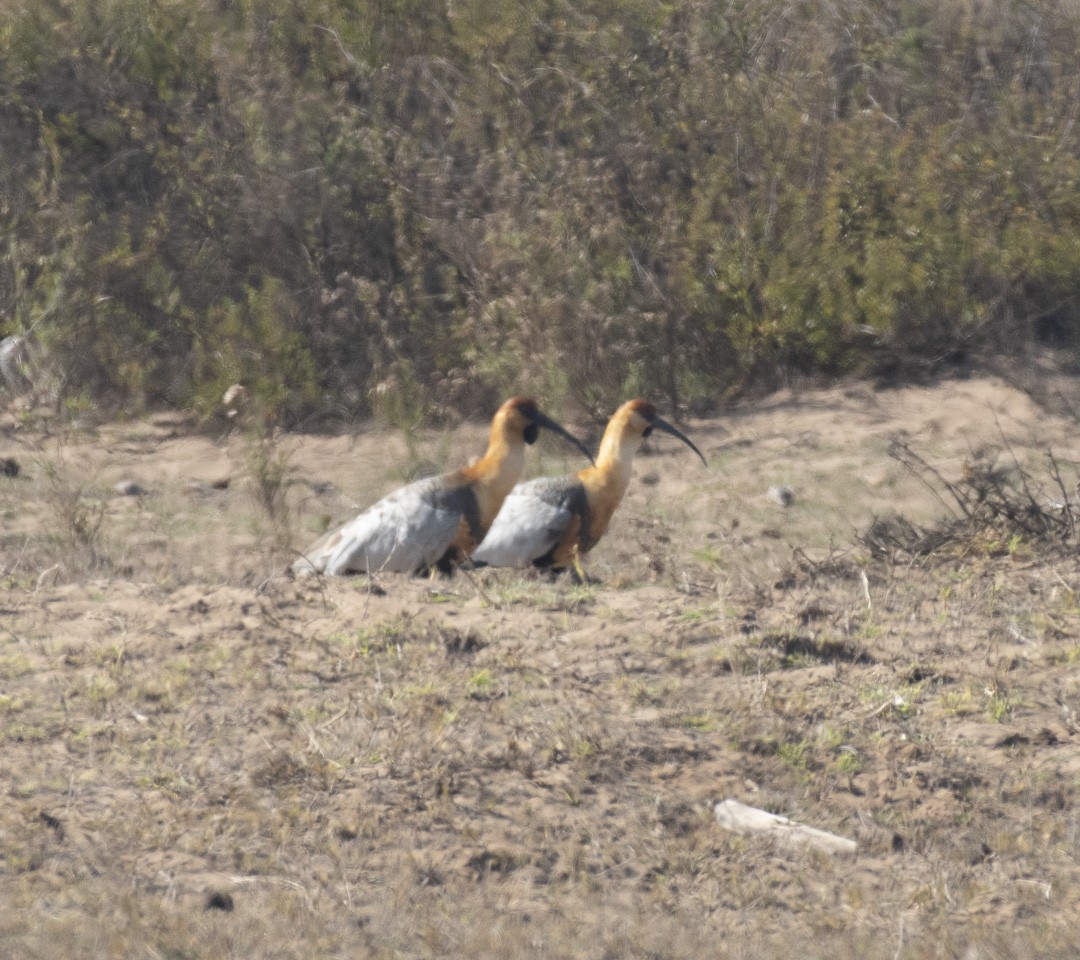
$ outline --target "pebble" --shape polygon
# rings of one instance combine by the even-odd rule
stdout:
[[[767,495],[771,500],[784,507],[790,506],[795,501],[795,492],[791,487],[785,486],[774,486],[768,488]]]

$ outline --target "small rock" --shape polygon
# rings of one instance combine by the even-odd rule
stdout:
[[[791,487],[785,486],[774,486],[768,488],[767,495],[770,499],[783,507],[788,507],[795,501],[795,492]]]
[[[244,411],[248,398],[248,391],[242,384],[234,384],[228,388],[223,396],[222,401],[224,407],[229,418],[234,418]]]
[[[114,491],[121,496],[144,496],[147,491],[136,482],[131,480],[125,480],[117,483],[114,487]]]
[[[8,477],[17,477],[20,471],[19,463],[13,458],[8,457],[4,458],[0,458],[0,475]]]
[[[210,910],[220,910],[226,912],[231,912],[234,908],[234,902],[232,896],[228,892],[220,891],[210,891],[207,896],[205,905],[205,909]]]
[[[56,836],[60,839],[64,839],[64,830],[62,822],[56,817],[46,811],[42,810],[39,814],[39,818],[44,824],[55,832]]]

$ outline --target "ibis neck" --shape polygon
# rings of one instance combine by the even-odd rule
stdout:
[[[515,484],[520,480],[524,466],[524,446],[521,442],[509,443],[504,436],[493,432],[487,451],[480,461],[465,470],[467,477],[477,492],[482,524],[486,527],[491,524],[503,501]]]
[[[629,436],[621,429],[621,425],[616,425],[616,430],[611,426],[605,431],[596,460],[596,465],[585,469],[580,475],[586,486],[596,489],[603,488],[606,494],[621,499],[629,484],[632,476],[633,459],[640,445],[641,438]]]
[[[506,495],[520,479],[524,468],[524,444],[508,444],[504,439],[500,438],[490,444],[487,452],[478,465],[482,468],[477,480]]]

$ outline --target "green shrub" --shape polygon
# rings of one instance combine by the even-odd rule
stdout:
[[[33,331],[62,371],[60,391],[144,404],[193,403],[208,411],[224,385],[241,379],[281,421],[366,415],[387,404],[379,385],[409,381],[407,407],[427,417],[486,412],[507,392],[529,392],[601,415],[632,392],[704,410],[730,392],[777,383],[786,374],[896,369],[1036,342],[1076,350],[1080,144],[1072,122],[1080,15],[1071,4],[954,6],[915,1],[718,5],[546,0],[545,4],[263,0],[214,7],[194,0],[60,0],[15,4],[0,27],[0,224],[7,239],[0,271],[1,332]]]

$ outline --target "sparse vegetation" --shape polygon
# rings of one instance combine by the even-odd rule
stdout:
[[[1016,462],[999,465],[996,451],[964,463],[963,476],[951,481],[904,441],[890,443],[889,454],[922,481],[943,508],[938,519],[931,525],[918,524],[900,514],[876,519],[860,539],[876,557],[890,557],[900,554],[953,559],[958,554],[1019,557],[1032,556],[1034,545],[1042,552],[1075,549],[1080,531],[1080,470],[1063,468],[1050,450],[1046,453],[1041,477],[1034,474],[1033,468]],[[946,585],[941,592],[942,609],[946,608],[953,587]]]
[[[918,958],[979,952],[1064,958],[1074,953],[1080,884],[1075,823],[1080,784],[1070,773],[1080,685],[1076,601],[1080,570],[1070,533],[1016,536],[1007,516],[1056,486],[1045,444],[1076,445],[1076,424],[1023,407],[1020,393],[970,381],[892,397],[915,437],[934,421],[931,486],[887,457],[888,430],[866,398],[840,391],[695,425],[703,445],[738,444],[721,472],[681,477],[672,450],[650,452],[658,483],[635,485],[590,564],[591,585],[490,568],[448,580],[296,581],[276,577],[251,528],[250,436],[176,437],[172,427],[118,425],[63,437],[67,481],[93,491],[131,463],[155,463],[151,498],[109,497],[96,541],[110,564],[70,563],[63,577],[41,579],[57,511],[39,492],[57,455],[40,436],[21,476],[0,481],[7,580],[0,629],[0,743],[11,774],[0,810],[0,940],[13,955],[72,959],[93,950],[115,956],[327,956],[704,957],[722,949],[747,957]],[[400,435],[284,437],[268,454],[292,453],[265,487],[272,495],[293,478],[290,516],[299,526],[328,509],[343,510],[393,477],[386,450],[409,457]],[[712,805],[727,796],[858,840],[856,861],[786,855],[718,829]],[[983,500],[997,505],[986,523],[961,523],[937,495],[983,483],[970,449],[1006,431],[1017,461]],[[921,532],[949,530],[930,552],[872,551],[858,536],[885,502]],[[843,484],[799,484],[800,511],[785,510],[764,494],[780,463],[797,474],[800,455],[827,476],[830,455],[845,466]],[[473,449],[482,426],[466,425],[434,441],[420,429],[416,448]],[[988,394],[1019,417],[970,429]],[[188,474],[237,482],[187,490]],[[1073,465],[1056,459],[1070,498]],[[4,442],[27,443],[23,424]]]
[[[40,487],[41,495],[51,514],[51,521],[48,526],[48,543],[44,544],[46,555],[52,556],[60,568],[67,567],[67,575],[84,575],[86,571],[98,568],[107,562],[108,554],[104,547],[104,524],[107,502],[105,492],[80,470],[71,466],[64,456],[64,446],[59,446],[57,458],[42,458],[39,462],[41,481]]]
[[[244,464],[251,495],[264,521],[269,524],[272,546],[277,553],[283,554],[287,552],[293,539],[289,494],[292,481],[288,452],[282,447],[276,434],[272,428],[254,430],[247,436],[244,454]]]

